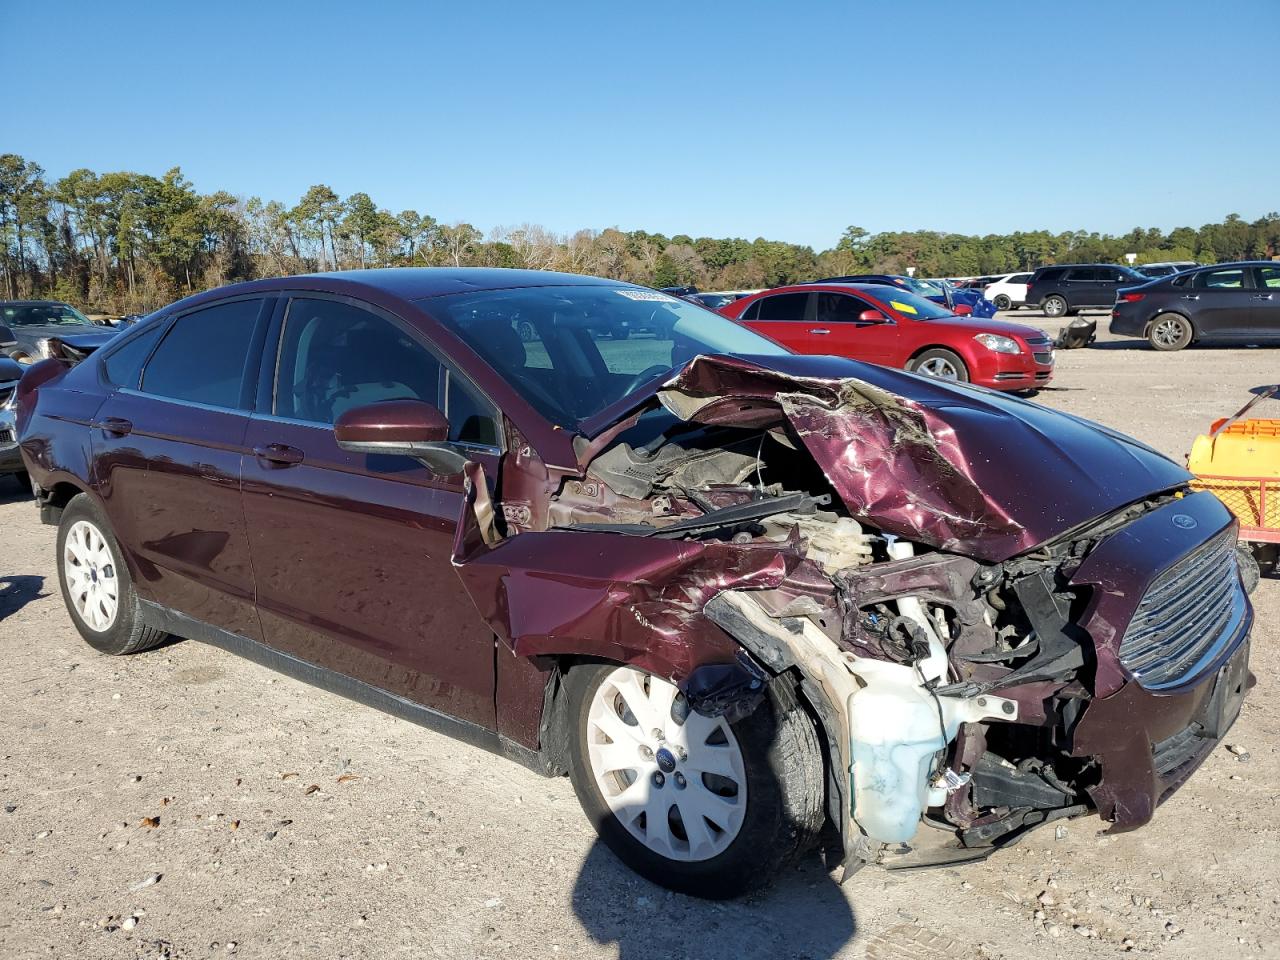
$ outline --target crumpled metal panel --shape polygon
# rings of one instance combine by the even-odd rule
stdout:
[[[517,655],[576,654],[608,658],[633,665],[668,678],[683,678],[703,663],[734,663],[741,649],[700,611],[720,590],[777,588],[803,560],[799,543],[738,544],[660,540],[601,533],[551,531],[522,533],[489,547],[460,528],[454,558],[456,568],[484,620]]]
[[[1189,478],[1185,470],[1145,446],[1071,416],[981,389],[960,387],[878,367],[821,357],[779,357],[768,368],[741,358],[700,355],[664,384],[658,398],[674,415],[699,422],[762,428],[789,423],[853,515],[893,534],[981,560],[998,562],[1030,549],[1089,520],[1156,493],[1183,485]]]

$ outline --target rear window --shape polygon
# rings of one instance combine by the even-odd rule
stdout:
[[[236,408],[241,407],[241,386],[254,330],[263,300],[253,299],[215,305],[180,317],[159,345],[145,369],[141,389],[149,394],[219,407]]]
[[[794,321],[799,322],[805,320],[805,314],[809,293],[789,293],[764,298],[761,302],[757,319],[762,322]]]
[[[1242,289],[1245,285],[1245,271],[1239,267],[1234,269],[1205,271],[1195,274],[1194,287],[1202,289]]]
[[[1049,268],[1041,271],[1034,275],[1033,279],[1039,282],[1054,282],[1060,279],[1065,272],[1065,268]]]
[[[1030,274],[1024,273],[1022,274],[1017,274],[1010,276],[1006,282],[1013,283],[1028,283],[1032,275]]]
[[[155,344],[164,323],[157,323],[133,336],[110,353],[104,362],[104,370],[107,380],[118,386],[132,388],[137,388],[142,367]]]

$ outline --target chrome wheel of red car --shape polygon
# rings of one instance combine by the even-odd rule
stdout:
[[[962,359],[952,351],[938,348],[926,351],[916,358],[910,369],[914,372],[935,378],[968,383],[969,377],[968,370]]]

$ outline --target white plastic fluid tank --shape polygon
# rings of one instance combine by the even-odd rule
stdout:
[[[912,670],[902,665],[860,660],[855,671],[868,683],[848,700],[852,746],[853,817],[871,839],[886,843],[905,843],[915,835],[922,814],[936,799],[930,797],[930,767],[932,759],[956,734],[959,724],[955,718],[946,724],[945,740],[937,706],[928,692],[919,686]]]

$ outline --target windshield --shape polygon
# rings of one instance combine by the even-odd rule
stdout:
[[[7,304],[0,308],[0,325],[12,327],[43,325],[93,325],[89,319],[67,304]]]
[[[700,354],[783,355],[787,350],[738,324],[694,304],[659,292],[635,288],[592,286],[557,286],[490,291],[433,298],[424,305],[429,312],[461,337],[538,411],[559,426],[574,427],[641,387]]]
[[[921,296],[899,289],[882,298],[890,307],[899,313],[916,320],[924,320],[941,319],[955,315],[943,306]]]

